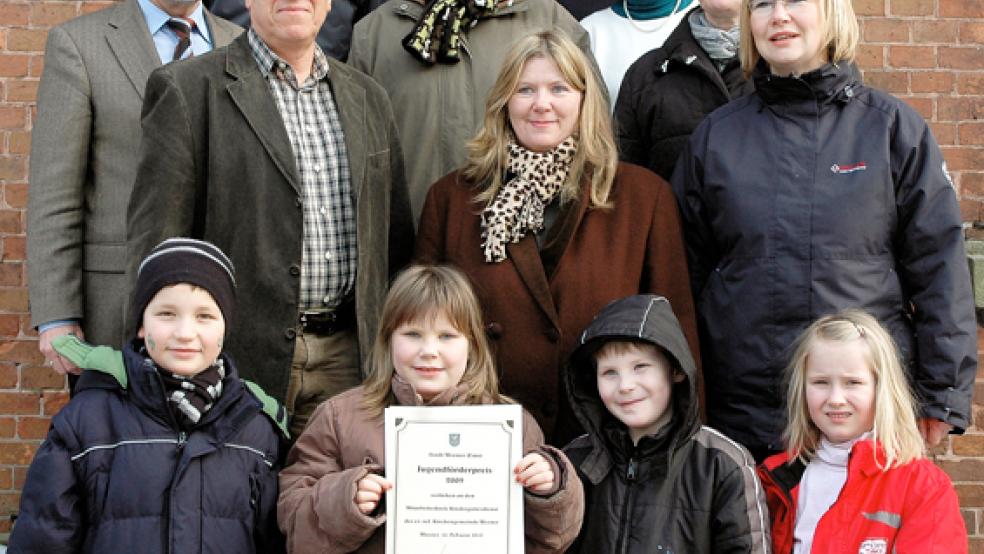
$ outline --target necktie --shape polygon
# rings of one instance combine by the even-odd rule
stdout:
[[[195,23],[192,19],[178,18],[171,18],[165,24],[176,34],[179,39],[178,43],[175,48],[172,61],[179,60],[185,52],[190,47],[191,41],[190,34],[196,27]]]

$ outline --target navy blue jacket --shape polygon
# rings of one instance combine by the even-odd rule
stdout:
[[[780,434],[785,422],[783,372],[791,354],[791,344],[806,326],[819,317],[849,307],[867,310],[890,331],[908,368],[924,416],[939,419],[963,430],[971,423],[971,397],[977,362],[976,323],[958,204],[941,152],[925,121],[901,100],[861,84],[852,64],[828,65],[798,77],[775,77],[761,64],[754,75],[755,93],[734,101],[710,114],[693,134],[676,167],[672,182],[679,201],[697,311],[709,423],[754,451],[782,449]]]
[[[73,400],[53,418],[51,428],[30,466],[9,546],[10,552],[43,554],[124,552],[192,554],[226,552],[232,554],[283,552],[285,543],[276,526],[277,476],[281,459],[281,438],[272,420],[263,413],[261,401],[241,382],[229,358],[223,358],[227,372],[221,397],[190,432],[179,431],[166,404],[162,382],[155,368],[129,346],[124,351],[125,377],[91,369],[82,372]]]

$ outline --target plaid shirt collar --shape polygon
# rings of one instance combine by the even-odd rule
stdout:
[[[269,48],[267,44],[256,33],[252,27],[247,31],[249,44],[254,58],[265,78],[269,78],[270,73],[276,69],[280,70],[281,75],[290,76],[290,80],[296,80],[291,66]],[[309,80],[319,81],[328,77],[330,68],[327,57],[315,42],[313,65]]]

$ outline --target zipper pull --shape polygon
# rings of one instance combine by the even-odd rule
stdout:
[[[636,462],[634,458],[630,459],[627,471],[627,479],[630,481],[634,481],[636,477]]]
[[[184,431],[180,431],[178,435],[177,450],[182,450],[186,442],[187,436],[186,432]]]

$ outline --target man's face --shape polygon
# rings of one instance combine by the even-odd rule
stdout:
[[[310,48],[331,7],[331,0],[246,0],[246,5],[250,12],[252,28],[274,52],[283,57],[289,57],[291,53],[305,50]]]

